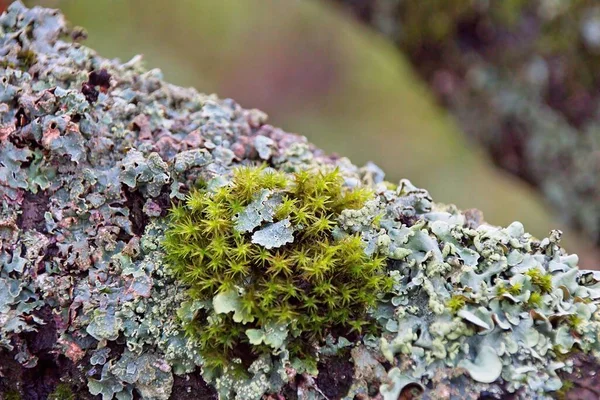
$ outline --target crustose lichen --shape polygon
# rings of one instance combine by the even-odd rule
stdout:
[[[359,209],[372,194],[367,189],[345,189],[341,175],[336,169],[329,172],[298,172],[292,176],[262,167],[244,167],[235,170],[230,184],[211,190],[204,188],[190,193],[185,202],[171,210],[171,219],[164,243],[167,260],[178,278],[190,286],[190,297],[199,300],[213,300],[213,308],[195,319],[187,328],[188,333],[198,338],[207,366],[220,368],[228,364],[241,349],[251,344],[255,355],[286,344],[291,355],[310,359],[311,346],[336,327],[347,331],[361,331],[367,323],[367,310],[376,304],[380,292],[391,284],[384,270],[384,258],[366,256],[360,236],[349,235],[335,240],[332,233],[342,209]]]

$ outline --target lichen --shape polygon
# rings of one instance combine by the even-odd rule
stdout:
[[[390,272],[396,282],[387,304],[381,305],[376,314],[385,329],[381,339],[381,353],[391,362],[395,363],[403,375],[422,383],[428,383],[434,371],[449,368],[461,368],[475,381],[493,386],[493,382],[504,381],[509,392],[519,391],[526,396],[543,396],[562,387],[556,372],[568,368],[561,354],[577,350],[598,354],[600,348],[595,338],[600,332],[600,321],[594,317],[598,308],[598,283],[595,279],[584,281],[575,267],[576,259],[564,253],[559,247],[560,233],[555,231],[547,238],[539,241],[526,234],[521,224],[515,223],[504,229],[485,225],[472,229],[466,223],[465,216],[452,207],[407,207],[400,188],[395,191],[378,185],[379,203],[368,203],[362,210],[341,212],[342,227],[350,232],[360,232],[366,244],[383,237],[387,254],[394,254],[397,248],[403,249],[403,257],[397,261],[390,257]],[[413,219],[412,226],[398,221],[397,215],[406,214],[407,209]]]
[[[598,357],[600,275],[577,269],[577,256],[564,253],[557,230],[541,241],[529,236],[519,222],[503,228],[487,225],[474,213],[434,203],[427,192],[402,179],[397,186],[383,181],[384,172],[371,162],[360,169],[344,158],[327,156],[302,138],[268,125],[265,113],[165,83],[158,70],[145,71],[138,56],[126,63],[102,58],[89,48],[66,39],[67,28],[62,14],[43,8],[28,9],[15,1],[0,18],[0,341],[3,377],[20,367],[30,372],[0,381],[2,395],[21,393],[25,377],[57,370],[61,380],[48,378],[49,393],[67,381],[76,396],[84,398],[81,388],[106,400],[139,398],[160,400],[175,396],[178,381],[209,382],[221,398],[256,399],[290,393],[301,399],[325,399],[317,374],[335,357],[353,363],[353,376],[344,376],[345,399],[378,394],[392,398],[409,390],[426,398],[476,398],[483,392],[498,396],[509,393],[526,398],[545,398],[560,390],[577,354]]]

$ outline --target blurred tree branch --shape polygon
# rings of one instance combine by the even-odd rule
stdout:
[[[596,243],[600,244],[600,131],[598,107],[600,96],[600,76],[597,71],[600,62],[600,9],[590,1],[578,1],[559,3],[540,0],[475,2],[464,0],[441,1],[391,0],[332,0],[342,5],[361,21],[371,26],[393,41],[408,57],[419,74],[424,78],[443,104],[457,119],[465,132],[485,149],[496,165],[534,186],[565,221],[582,232]]]

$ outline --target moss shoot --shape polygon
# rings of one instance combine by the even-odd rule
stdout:
[[[392,286],[384,270],[385,258],[366,256],[360,237],[349,235],[334,238],[333,232],[342,209],[359,209],[372,195],[367,189],[345,189],[340,172],[298,172],[292,176],[262,167],[243,167],[235,170],[230,184],[213,190],[201,189],[190,193],[185,202],[171,210],[170,227],[166,233],[164,244],[167,259],[176,276],[190,286],[191,297],[198,300],[208,300],[231,293],[239,295],[240,317],[211,310],[208,315],[200,315],[186,327],[189,334],[197,335],[207,366],[222,367],[242,348],[248,348],[252,332],[259,330],[266,332],[274,326],[285,327],[289,332],[287,347],[294,356],[308,356],[309,348],[334,329],[361,332],[368,322],[367,310],[376,304],[379,294]],[[251,346],[254,355],[268,349],[260,346]]]

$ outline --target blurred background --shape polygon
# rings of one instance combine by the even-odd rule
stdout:
[[[488,223],[506,225],[516,220],[523,222],[527,230],[538,237],[545,237],[551,229],[559,228],[565,232],[564,244],[570,252],[579,252],[584,267],[595,268],[598,260],[594,241],[570,228],[531,185],[494,166],[491,156],[465,134],[409,60],[388,38],[351,17],[341,6],[324,1],[304,0],[40,0],[24,2],[28,5],[42,5],[61,9],[72,24],[85,27],[89,35],[85,43],[106,57],[127,61],[137,54],[143,54],[147,68],[161,68],[167,81],[184,86],[194,86],[200,91],[234,99],[246,108],[259,108],[269,115],[271,123],[289,132],[300,133],[326,151],[346,156],[359,166],[371,160],[384,169],[390,182],[406,177],[418,186],[428,189],[437,202],[457,204],[462,209],[476,208],[482,210]]]

